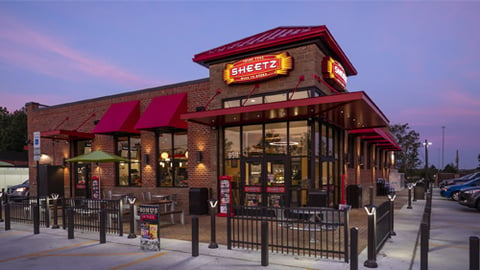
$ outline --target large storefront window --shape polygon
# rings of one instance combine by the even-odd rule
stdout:
[[[187,169],[188,165],[187,136],[186,130],[181,132],[169,133],[161,133],[157,135],[158,139],[158,151],[159,155],[158,160],[158,185],[162,187],[188,187],[188,178]]]
[[[142,186],[141,169],[141,140],[139,136],[132,137],[128,136],[123,137],[116,137],[117,143],[117,151],[118,155],[129,160],[128,162],[121,162],[117,163],[117,168],[119,177],[118,182],[118,186],[135,186],[140,187]]]

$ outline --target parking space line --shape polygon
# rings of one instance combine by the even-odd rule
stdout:
[[[141,259],[133,261],[129,263],[120,265],[110,269],[111,270],[116,270],[128,267],[134,265],[150,260],[167,254],[167,252],[161,252],[154,255]]]
[[[16,257],[9,258],[0,260],[0,263],[10,261],[26,258],[31,257],[39,256],[43,256],[46,254],[53,252],[64,250],[75,247],[77,247],[94,243],[96,243],[99,241],[97,240],[91,240],[93,241],[88,241],[80,243],[75,244],[73,245],[65,246],[58,248],[42,251],[37,252],[24,255]]]

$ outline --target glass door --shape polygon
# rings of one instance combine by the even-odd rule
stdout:
[[[264,158],[247,158],[242,161],[243,182],[242,192],[243,194],[243,204],[247,206],[262,206],[277,207],[284,206],[287,200],[286,195],[287,185],[289,177],[287,174],[286,165],[286,157],[268,157]]]
[[[263,174],[263,167],[262,160],[258,158],[247,158],[242,163],[242,170],[244,175],[243,179],[243,183],[244,205],[249,206],[262,206],[264,201],[263,194],[264,179]]]

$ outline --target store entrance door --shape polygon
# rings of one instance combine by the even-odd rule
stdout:
[[[276,207],[285,206],[285,202],[288,202],[287,194],[288,194],[287,190],[290,183],[290,175],[287,168],[288,162],[286,156],[267,156],[263,158],[246,158],[241,161],[241,177],[242,181],[241,186],[241,204],[248,206],[263,206]]]

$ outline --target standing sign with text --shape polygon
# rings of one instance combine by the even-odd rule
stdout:
[[[141,236],[140,241],[142,250],[147,250],[160,251],[160,231],[159,233],[160,217],[159,215],[160,211],[160,205],[145,205],[143,204],[139,206],[138,213],[140,217],[140,222]]]
[[[100,199],[100,193],[101,195],[100,186],[100,180],[98,176],[92,176],[91,182],[92,186],[92,199]]]
[[[219,213],[217,215],[220,217],[226,217],[228,212],[228,205],[232,203],[232,196],[231,177],[229,176],[220,176],[219,180],[219,184],[220,205]],[[233,209],[230,209],[230,211],[231,215],[233,214],[231,211]]]

